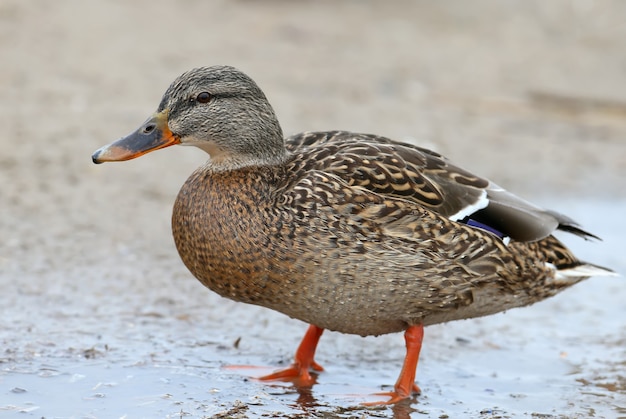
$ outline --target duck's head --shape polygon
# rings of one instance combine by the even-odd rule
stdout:
[[[94,163],[129,160],[155,150],[177,144],[197,146],[210,154],[213,165],[231,168],[260,164],[274,164],[284,160],[285,152],[282,131],[272,108],[262,91],[251,78],[235,68],[226,66],[212,66],[193,69],[179,76],[166,91],[156,112],[135,131],[111,144],[100,148],[91,156]]]

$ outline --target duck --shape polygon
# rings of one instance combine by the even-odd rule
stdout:
[[[207,288],[226,298],[275,310],[309,325],[289,367],[258,378],[265,381],[289,381],[301,386],[312,386],[323,367],[315,361],[315,351],[324,330],[367,336],[404,332],[406,355],[396,383],[379,404],[393,404],[421,392],[414,379],[426,326],[456,320],[480,317],[539,302],[591,276],[616,275],[612,270],[580,260],[552,234],[560,230],[588,239],[598,239],[569,217],[535,205],[458,166],[437,152],[377,135],[338,131],[305,132],[285,138],[275,112],[261,89],[248,75],[230,65],[195,68],[180,75],[167,89],[155,113],[134,132],[97,150],[92,156],[93,163],[129,160],[175,144],[196,146],[210,155],[206,163],[193,172],[178,193],[172,212],[172,229],[177,251],[188,270]]]

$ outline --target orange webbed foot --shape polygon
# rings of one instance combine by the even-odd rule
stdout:
[[[323,367],[314,361],[312,361],[310,365],[302,365],[296,362],[289,367],[277,371],[273,373],[256,378],[257,380],[266,381],[278,381],[293,382],[296,386],[305,387],[310,387],[316,383],[316,377],[311,375],[311,370],[319,372],[323,371]]]
[[[389,405],[397,403],[410,397],[414,394],[421,394],[421,389],[414,383],[412,387],[412,392],[396,391],[383,392],[375,393],[373,394],[388,397],[389,397],[389,400],[369,402],[364,402],[360,405],[367,406],[374,406]]]
[[[310,325],[295,354],[295,362],[289,367],[261,377],[257,377],[258,380],[265,381],[278,381],[293,382],[296,386],[309,387],[316,383],[316,377],[311,375],[311,370],[319,372],[324,371],[323,367],[313,360],[317,344],[323,332],[323,329],[313,325]]]
[[[423,338],[423,325],[413,325],[406,330],[404,335],[406,346],[406,355],[402,369],[393,391],[388,392],[376,393],[378,395],[383,395],[391,398],[386,401],[366,402],[361,404],[366,406],[387,405],[399,402],[407,398],[411,397],[412,393],[421,393],[420,388],[414,383],[415,375]]]

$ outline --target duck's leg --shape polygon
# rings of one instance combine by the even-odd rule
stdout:
[[[392,404],[411,396],[412,392],[421,393],[420,389],[415,383],[416,370],[424,334],[423,325],[412,325],[406,330],[404,334],[406,345],[406,356],[398,379],[394,387],[394,391],[389,392],[377,393],[382,395],[391,396],[388,401],[362,403],[365,405],[371,405]]]
[[[310,373],[310,369],[317,371],[323,371],[323,367],[314,361],[314,357],[317,345],[324,330],[314,325],[310,325],[301,342],[295,354],[294,363],[289,367],[258,378],[260,380],[269,381],[273,380],[288,381],[293,381],[296,385],[305,386],[310,386],[314,384],[314,380]]]

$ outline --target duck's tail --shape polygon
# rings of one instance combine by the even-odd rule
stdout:
[[[571,266],[554,266],[555,272],[554,281],[563,285],[568,286],[590,277],[595,276],[619,276],[619,274],[607,268],[584,262],[579,262],[578,264]]]
[[[556,289],[568,287],[592,276],[619,276],[617,273],[607,268],[581,261],[565,246],[557,239],[551,235],[543,239],[535,242],[518,244],[517,242],[511,242],[511,246],[524,246],[538,257],[538,259],[543,260],[547,267],[554,271],[554,275],[547,281]]]

